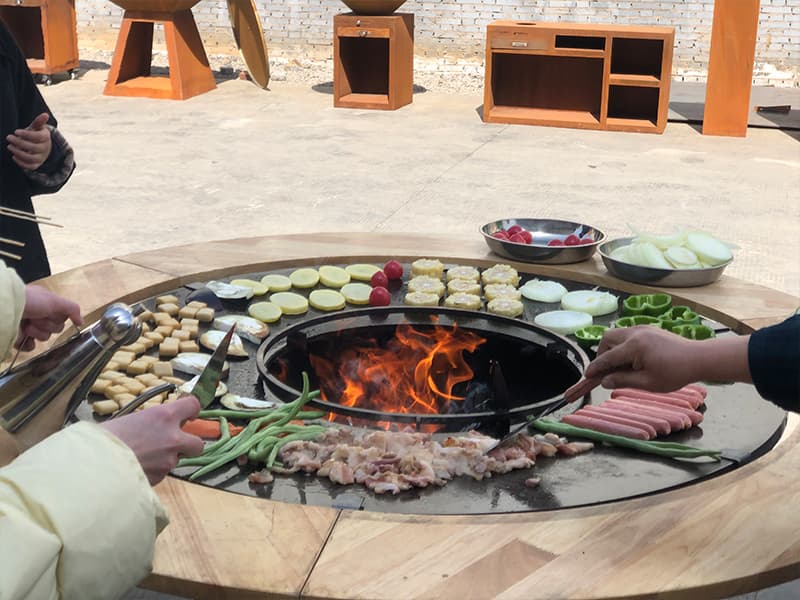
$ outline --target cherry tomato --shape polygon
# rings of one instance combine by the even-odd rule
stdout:
[[[502,230],[491,233],[492,237],[503,240],[508,240],[510,236],[509,235],[506,231]]]
[[[370,285],[374,288],[379,287],[388,288],[388,277],[384,271],[378,271],[373,274],[370,281]]]
[[[510,236],[516,233],[523,231],[522,227],[518,225],[511,225],[513,226],[509,227],[505,230],[509,235]]]
[[[533,237],[531,233],[527,230],[523,230],[519,232],[519,235],[523,237],[525,241],[526,244],[531,244],[533,241]]]
[[[518,232],[516,233],[515,233],[510,236],[509,241],[516,243],[524,244],[528,244],[525,238]]]
[[[577,235],[573,234],[571,234],[565,238],[564,243],[565,246],[572,246],[579,245],[580,243],[580,239]]]
[[[580,239],[579,244],[580,245],[586,245],[593,244],[594,240],[590,237],[584,237]]]
[[[558,246],[563,246],[564,244],[563,240],[557,239],[553,239],[548,242],[547,246],[551,247]]]
[[[369,304],[372,306],[386,306],[390,305],[391,301],[391,295],[387,288],[383,287],[374,287],[371,292],[369,298]]]
[[[402,278],[403,274],[403,267],[399,262],[394,260],[389,260],[384,266],[383,271],[389,280],[398,280]]]

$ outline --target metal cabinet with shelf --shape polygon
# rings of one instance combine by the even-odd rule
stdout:
[[[487,122],[530,124],[578,128],[661,133],[666,127],[674,37],[674,28],[528,22],[522,21],[494,21],[487,28],[483,118]]]
[[[341,14],[334,17],[334,107],[340,107],[393,110],[411,103],[413,95],[413,46],[414,14],[396,13],[388,16],[359,16],[352,14]]]
[[[15,38],[27,59],[28,65],[32,72],[43,76],[45,83],[50,83],[52,74],[66,72],[72,74],[79,65],[77,38],[77,30],[74,0],[0,0],[0,18]]]

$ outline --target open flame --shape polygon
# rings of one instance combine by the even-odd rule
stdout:
[[[415,413],[432,414],[447,413],[450,402],[464,400],[452,391],[460,383],[470,381],[474,374],[464,357],[465,352],[473,352],[487,340],[471,332],[454,327],[436,326],[422,330],[409,325],[398,325],[393,338],[383,347],[375,341],[364,342],[361,346],[348,346],[336,357],[325,357],[312,354],[309,358],[320,384],[322,399],[343,405],[394,413]],[[331,414],[330,419],[335,420],[335,415]]]

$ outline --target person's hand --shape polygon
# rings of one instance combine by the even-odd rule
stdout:
[[[606,331],[598,347],[596,359],[590,363],[585,372],[586,380],[600,380],[603,387],[610,389],[625,387],[632,387],[659,392],[673,391],[694,380],[693,356],[697,343],[657,327],[645,325],[629,328],[610,329]]]
[[[26,129],[16,129],[13,134],[7,135],[8,148],[15,163],[23,169],[32,171],[40,167],[46,160],[50,154],[52,145],[50,130],[46,127],[49,117],[48,113],[40,113]]]
[[[200,404],[196,397],[187,395],[167,404],[148,408],[138,412],[105,422],[101,426],[113,434],[130,447],[139,461],[151,485],[157,484],[175,467],[181,456],[197,456],[202,452],[204,445],[200,438],[182,431],[181,426],[184,421],[196,417],[200,410]]]
[[[36,340],[41,341],[47,340],[52,334],[61,332],[67,319],[71,320],[77,327],[83,324],[79,305],[36,285],[27,285],[25,289],[25,303],[17,341],[15,346],[24,351],[29,351],[34,348]]]

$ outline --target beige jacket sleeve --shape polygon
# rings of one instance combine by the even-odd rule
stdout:
[[[19,327],[25,303],[25,288],[24,284],[14,271],[0,262],[0,363],[6,357],[18,335]]]
[[[0,470],[0,600],[78,599],[82,600],[118,598],[148,574],[151,568],[155,538],[167,523],[165,512],[132,451],[117,438],[96,425],[80,423],[54,434],[25,452]],[[24,303],[24,285],[14,272],[0,264],[0,358],[6,354],[16,338]],[[0,430],[0,435],[13,440],[6,432]]]
[[[105,600],[118,598],[148,574],[151,567],[155,538],[166,524],[166,515],[132,451],[114,436],[91,423],[79,423],[51,436],[25,452],[0,472],[0,598],[12,600],[56,599]]]

